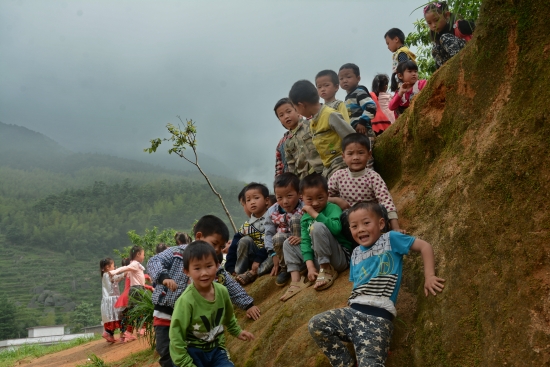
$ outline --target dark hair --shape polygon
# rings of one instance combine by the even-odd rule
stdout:
[[[328,185],[327,180],[325,177],[318,173],[311,173],[303,178],[300,183],[300,193],[303,193],[304,190],[308,188],[317,187],[321,187],[325,190],[324,191],[328,192]]]
[[[219,260],[215,251],[214,247],[205,241],[197,240],[188,245],[183,252],[182,257],[184,268],[185,269],[189,270],[189,263],[193,260],[199,260],[207,258],[211,255],[217,265],[219,264]]]
[[[315,78],[315,80],[316,82],[318,78],[325,76],[329,76],[331,80],[332,83],[336,86],[340,85],[339,84],[339,81],[337,73],[335,71],[326,69],[328,70],[323,70],[318,73]]]
[[[228,241],[229,237],[229,231],[227,226],[221,219],[216,216],[212,215],[206,215],[201,217],[194,226],[193,231],[195,237],[198,232],[201,232],[204,237],[216,234],[221,236],[221,237],[224,242]]]
[[[357,133],[351,133],[342,139],[342,143],[341,147],[343,152],[345,151],[346,147],[350,144],[356,143],[361,145],[365,147],[368,151],[371,151],[371,143],[369,137],[363,134]]]
[[[130,251],[130,259],[133,260],[134,260],[137,255],[143,251],[145,250],[140,246],[135,245],[135,246],[132,247]]]
[[[404,61],[398,64],[396,70],[396,74],[402,74],[407,70],[411,70],[418,71],[418,67],[416,63],[413,61],[409,59],[410,60]]]
[[[398,37],[400,42],[403,44],[405,43],[405,36],[403,32],[399,29],[397,28],[392,28],[386,32],[384,36],[384,40],[387,37],[391,39],[392,40],[396,37]]]
[[[287,97],[285,98],[281,98],[276,104],[274,108],[275,115],[278,117],[277,113],[277,109],[282,106],[286,104],[290,104],[294,109],[294,107],[291,100]]]
[[[386,232],[390,231],[388,214],[386,209],[383,205],[376,202],[358,202],[349,209],[348,214],[348,220],[351,213],[361,210],[366,210],[371,212],[375,214],[380,218],[384,219],[384,223],[385,225],[382,232]]]
[[[373,79],[371,91],[377,96],[379,96],[380,91],[386,91],[388,87],[389,83],[389,77],[385,74],[377,74]]]
[[[127,266],[129,265],[131,261],[130,258],[123,258],[121,261],[121,266]]]
[[[246,195],[247,192],[251,190],[258,190],[264,198],[268,198],[269,196],[269,189],[264,185],[260,183],[254,182],[250,182],[245,188],[244,194]]]
[[[190,237],[187,233],[183,232],[177,232],[174,237],[176,242],[176,244],[187,244],[191,242],[191,238]]]
[[[286,172],[276,176],[274,183],[274,189],[279,188],[290,186],[298,192],[300,192],[300,180],[298,176],[290,172]]]
[[[247,186],[246,184],[239,193],[238,195],[238,199],[239,203],[243,202],[244,201],[245,193]]]
[[[104,273],[105,273],[104,268],[109,265],[115,262],[112,260],[114,259],[107,257],[101,260],[100,261],[100,270],[102,278]]]
[[[449,20],[446,25],[444,29],[439,32],[436,32],[429,30],[429,36],[431,41],[439,43],[440,36],[447,33],[454,34],[454,24],[456,20],[457,16],[451,13]],[[424,7],[423,12],[424,15],[430,11],[435,12],[441,15],[449,11],[449,7],[446,1],[439,2],[434,2],[429,4]]]
[[[157,244],[157,245],[155,249],[155,253],[158,254],[164,251],[168,248],[166,244],[162,243],[161,243]]]
[[[310,81],[306,80],[301,80],[294,83],[289,93],[289,97],[293,104],[296,105],[300,103],[307,103],[312,104],[319,103],[319,96],[318,92],[316,88]]]
[[[277,202],[276,197],[275,195],[271,194],[270,194],[268,198],[269,202],[270,207],[271,206],[275,204]]]
[[[351,69],[355,75],[356,76],[360,77],[360,71],[359,67],[355,64],[351,63],[346,63],[340,67],[339,71],[341,71],[345,69]]]

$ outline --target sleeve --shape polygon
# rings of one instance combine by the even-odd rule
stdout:
[[[408,255],[410,248],[413,244],[416,239],[415,237],[408,235],[395,231],[390,231],[390,241],[391,247],[393,251],[402,255]]]
[[[336,172],[332,174],[328,181],[328,189],[329,197],[339,197],[339,185]]]
[[[225,265],[224,266],[226,271],[230,273],[231,274],[235,272],[235,267],[237,259],[237,252],[238,244],[239,240],[244,236],[240,233],[235,233],[235,234],[232,241],[227,253]]]
[[[225,290],[224,299],[224,320],[223,324],[227,329],[230,334],[236,337],[241,333],[241,329],[234,314],[233,306],[232,305],[229,296]]]
[[[313,250],[311,246],[311,239],[309,231],[309,227],[311,220],[311,216],[308,214],[303,214],[301,221],[301,241],[300,246],[304,262],[309,260],[313,260],[314,258]]]
[[[408,55],[404,52],[400,52],[397,57],[398,63],[404,62],[409,60],[409,59]]]
[[[318,215],[315,221],[325,224],[331,233],[331,234],[335,236],[341,233],[342,229],[340,218],[342,211],[338,205],[330,203],[328,203],[326,209]]]
[[[353,283],[355,282],[354,273],[355,273],[354,271],[355,265],[354,267],[353,261],[350,261],[350,268],[349,277],[349,281]],[[360,246],[357,246],[353,251],[351,257],[352,260],[355,256],[355,252],[359,251]]]
[[[256,253],[255,255],[254,262],[257,262],[261,264],[264,261],[268,258],[268,252],[264,244],[264,247],[259,249]]]
[[[276,233],[276,227],[271,218],[271,213],[274,211],[270,208],[266,214],[266,217],[264,225],[265,230],[264,241],[264,245],[267,251],[272,251],[274,250],[273,245],[273,237]]]
[[[192,359],[187,350],[188,346],[188,342],[186,339],[186,332],[190,326],[193,312],[192,310],[192,306],[181,297],[176,303],[172,317],[169,331],[170,347],[170,355],[175,366],[182,367],[196,367]]]
[[[287,171],[296,174],[295,169],[296,171],[295,162],[296,164],[296,159],[292,150],[290,149],[292,145],[292,139],[290,136],[285,142],[284,146],[284,150],[285,158],[287,166]]]
[[[282,161],[281,154],[278,148],[279,147],[277,147],[275,155],[275,177],[283,173],[283,169],[284,167]]]
[[[109,272],[110,273],[114,275],[124,272],[131,271],[137,271],[139,267],[139,263],[137,261],[135,262],[130,263],[130,265],[121,267],[118,268]]]
[[[337,111],[341,114],[345,121],[349,123],[350,121],[349,115],[349,111],[347,109],[345,102],[340,102]]]
[[[394,202],[385,182],[379,174],[373,170],[369,170],[371,188],[374,192],[377,202],[385,207],[388,212],[388,219],[398,219],[397,212]]]
[[[168,249],[152,257],[148,260],[147,267],[148,272],[151,278],[154,282],[161,285],[164,280],[169,278],[169,272],[172,265],[173,259],[173,250]]]
[[[238,282],[233,279],[225,270],[222,270],[223,274],[225,278],[225,282],[224,286],[227,288],[227,291],[232,302],[238,307],[244,310],[247,310],[254,305],[254,300],[247,293]]]
[[[370,95],[370,92],[366,91],[362,89],[359,89],[357,95],[357,102],[360,106],[362,110],[362,114],[357,122],[359,124],[361,124],[368,128],[371,127],[371,121],[375,116],[377,108],[375,103]]]
[[[329,124],[334,131],[339,135],[341,139],[352,133],[355,133],[355,131],[348,122],[346,122],[340,113],[336,112],[332,112],[329,116]]]
[[[121,281],[121,280],[125,278],[125,274],[118,274],[114,276],[112,280],[113,283],[117,283]]]
[[[388,106],[388,108],[392,111],[394,111],[398,109],[401,105],[401,98],[398,93],[397,91],[396,91]]]
[[[426,86],[427,82],[428,81],[423,79],[418,81],[418,89],[421,90]]]

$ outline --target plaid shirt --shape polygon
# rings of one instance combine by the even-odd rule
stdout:
[[[268,251],[274,251],[273,240],[273,236],[277,233],[291,233],[296,232],[300,233],[300,228],[294,229],[290,227],[290,221],[292,217],[297,216],[302,217],[304,203],[300,200],[295,210],[291,212],[285,212],[277,203],[270,207],[265,215],[266,216],[265,227],[265,235],[264,239],[265,247]]]
[[[285,142],[288,139],[289,135],[289,131],[287,131],[281,139],[278,144],[276,148],[276,154],[275,173],[275,177],[276,177],[281,174],[288,171],[288,168],[286,160],[284,148]]]
[[[157,284],[152,296],[152,300],[154,305],[169,307],[173,309],[176,301],[186,288],[190,282],[190,278],[183,272],[183,260],[182,255],[183,251],[187,245],[171,247],[149,259],[147,266],[149,274]],[[238,307],[245,310],[253,306],[253,300],[239,284],[220,266],[217,272],[217,281],[226,287],[229,293],[232,302]],[[171,279],[175,281],[177,285],[177,289],[173,292],[161,283],[166,279]]]

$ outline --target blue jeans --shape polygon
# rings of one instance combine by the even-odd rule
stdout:
[[[193,360],[194,364],[198,367],[234,367],[234,365],[229,359],[227,352],[223,348],[218,347],[208,352],[202,350],[197,348],[190,347],[186,350]]]

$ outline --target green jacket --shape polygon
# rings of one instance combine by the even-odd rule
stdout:
[[[341,234],[342,226],[340,219],[342,212],[341,208],[338,205],[328,202],[326,207],[320,212],[316,219],[313,219],[308,213],[304,213],[301,219],[301,241],[300,246],[304,261],[313,260],[315,256],[311,243],[310,231],[315,222],[323,223],[329,230],[341,246],[350,250],[350,253],[353,249],[351,243]]]

